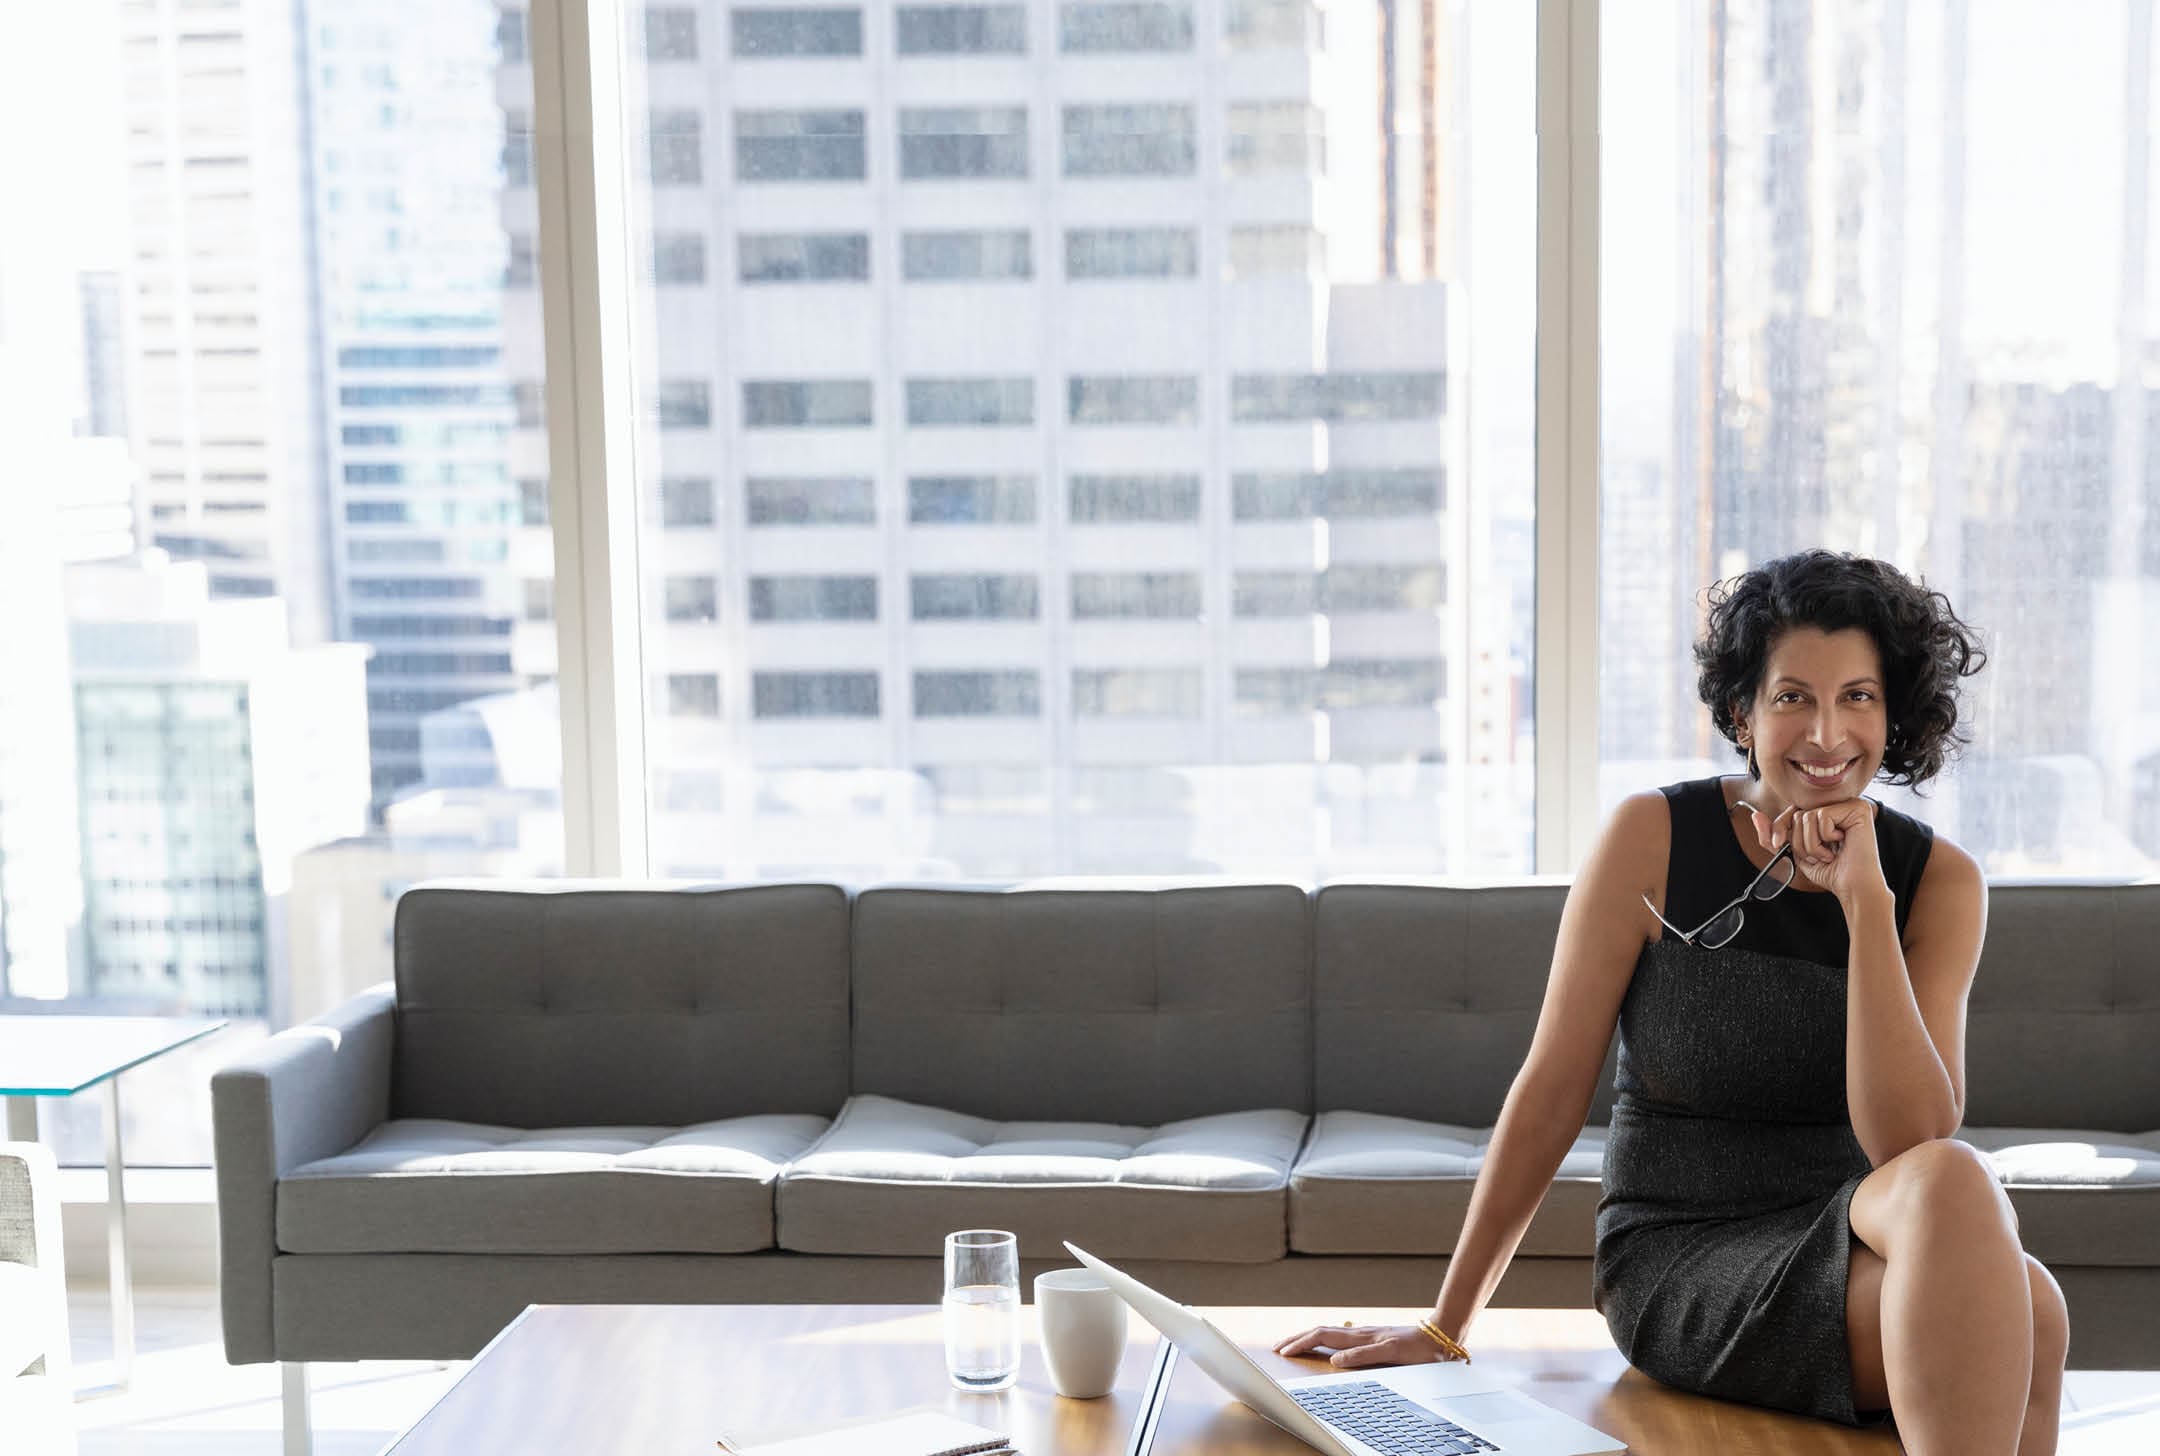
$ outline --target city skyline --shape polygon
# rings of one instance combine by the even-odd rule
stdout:
[[[1492,6],[1275,3],[1151,7],[1145,29],[1118,7],[656,6],[633,37],[646,412],[639,448],[654,868],[708,875],[1027,875],[1131,868],[1286,875],[1521,872],[1530,865],[1532,26]],[[2091,871],[2160,854],[2160,709],[2095,670],[2105,652],[2153,652],[2144,611],[2160,561],[2144,397],[2115,367],[2152,342],[2114,316],[2151,248],[2132,152],[2115,142],[2139,68],[2098,86],[2069,63],[2150,19],[2137,4],[2049,28],[2016,10],[1923,4],[1741,11],[1704,0],[1607,16],[1605,159],[1604,304],[1605,792],[1723,761],[1691,694],[1686,655],[1703,580],[1798,543],[1878,548],[1948,586],[1999,647],[1976,696],[1976,760],[1920,807],[2002,869]],[[103,60],[53,166],[83,166],[83,202],[39,248],[65,265],[75,380],[63,428],[133,437],[137,538],[201,560],[226,597],[277,596],[298,645],[335,640],[369,648],[372,820],[318,884],[354,917],[368,899],[352,866],[394,890],[455,852],[541,874],[560,864],[542,762],[554,655],[531,116],[522,15],[468,0],[400,29],[364,3],[181,13],[154,0],[45,21]],[[113,464],[83,450],[49,530],[112,544]],[[2050,206],[2099,219],[2056,253],[2006,178],[2044,175]],[[2015,137],[1995,97],[2011,85],[2064,99]],[[206,430],[198,385],[222,373],[239,430]],[[245,157],[238,191],[179,163]],[[123,289],[126,389],[114,382],[113,280]],[[177,26],[245,37],[177,51]]]

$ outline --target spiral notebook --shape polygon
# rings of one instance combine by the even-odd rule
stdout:
[[[814,1435],[747,1447],[732,1447],[739,1456],[860,1456],[869,1451],[881,1456],[963,1456],[1005,1449],[1010,1444],[1006,1435],[935,1411],[916,1411]]]

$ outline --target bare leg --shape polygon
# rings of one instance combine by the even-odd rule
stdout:
[[[2035,1338],[2031,1288],[2013,1213],[1992,1170],[1977,1151],[1952,1139],[1920,1144],[1879,1167],[1858,1186],[1849,1214],[1854,1234],[1885,1263],[1880,1289],[1882,1365],[1890,1404],[1906,1449],[1915,1456],[2013,1456],[2032,1392]]]
[[[1888,1266],[1884,1260],[1863,1244],[1855,1243],[1850,1247],[1847,1286],[1847,1330],[1856,1410],[1878,1411],[1891,1406],[1884,1367],[1881,1332],[1881,1287]]]
[[[2034,1318],[2034,1352],[2028,1404],[2017,1456],[2053,1456],[2057,1446],[2064,1373],[2069,1339],[2069,1322],[2066,1302],[2054,1278],[2038,1260],[2027,1254],[2025,1259]]]
[[[2069,1334],[2067,1308],[2056,1282],[2039,1261],[2027,1253],[2026,1262],[2033,1307],[2033,1370],[2017,1456],[2050,1456],[2056,1450]],[[1855,1244],[1851,1250],[1847,1294],[1847,1323],[1856,1408],[1863,1411],[1882,1409],[1890,1405],[1881,1336],[1881,1286],[1888,1265],[1865,1245]]]

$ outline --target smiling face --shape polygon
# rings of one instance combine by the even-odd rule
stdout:
[[[1811,626],[1788,629],[1773,642],[1754,702],[1740,708],[1742,742],[1752,744],[1766,791],[1780,803],[1808,808],[1855,798],[1874,778],[1882,764],[1888,733],[1882,663],[1871,636],[1854,627],[1827,633]]]

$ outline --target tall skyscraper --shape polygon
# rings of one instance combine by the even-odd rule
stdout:
[[[292,649],[281,601],[214,599],[202,563],[172,563],[155,551],[138,560],[73,566],[68,582],[87,931],[86,996],[212,1014],[276,1017],[287,978],[284,914],[295,857],[312,846],[359,832],[366,824],[367,782],[361,706],[363,649],[339,643]]]
[[[332,635],[315,322],[301,6],[255,3],[202,7],[171,0],[132,0],[120,13],[133,302],[129,431],[143,483],[148,543],[208,568],[212,590],[221,597],[280,597],[298,643],[316,643]]]
[[[652,6],[642,12],[640,212],[650,218],[646,585],[656,866],[689,873],[1011,873],[1275,866],[1300,875],[1358,866],[1442,868],[1527,858],[1527,823],[1475,822],[1460,775],[1471,754],[1462,301],[1452,267],[1450,39],[1437,5],[1352,4],[1324,10],[1305,0],[1237,0],[1230,5]],[[505,204],[515,257],[529,255],[537,202],[514,167]],[[511,343],[512,374],[538,377],[537,336]],[[1513,749],[1514,703],[1486,751]]]
[[[369,0],[308,0],[313,206],[318,221],[321,377],[325,380],[337,636],[370,645],[368,711],[376,808],[422,779],[421,723],[426,714],[525,684],[513,670],[510,636],[523,604],[507,556],[521,501],[508,467],[507,438],[514,423],[539,424],[539,387],[515,393],[503,360],[505,278],[514,265],[499,203],[506,180],[530,185],[530,139],[510,130],[496,90],[499,12],[486,0],[385,8]]]

